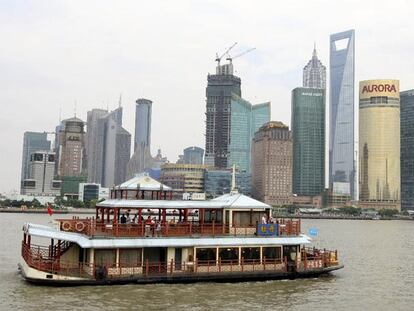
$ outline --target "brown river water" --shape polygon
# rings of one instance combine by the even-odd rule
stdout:
[[[57,288],[31,285],[25,282],[17,272],[17,264],[20,259],[20,245],[22,237],[22,225],[26,222],[49,224],[53,218],[62,218],[62,215],[10,214],[0,214],[1,242],[0,253],[0,310],[191,310],[414,310],[414,221],[328,220],[302,220],[302,226],[305,233],[311,228],[318,228],[318,236],[314,240],[314,245],[321,248],[338,249],[341,262],[345,263],[345,268],[330,275],[315,279],[233,283],[220,283],[136,285],[98,286]]]

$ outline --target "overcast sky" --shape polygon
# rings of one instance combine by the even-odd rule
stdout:
[[[215,54],[238,41],[234,54],[255,46],[255,51],[234,60],[235,72],[242,79],[242,96],[253,103],[272,101],[272,119],[290,124],[290,91],[302,83],[302,67],[309,61],[315,41],[321,61],[328,67],[329,34],[354,28],[356,32],[356,81],[374,78],[399,78],[402,90],[414,88],[414,6],[412,1],[239,1],[40,1],[0,0],[0,105],[0,192],[19,190],[23,135],[24,131],[53,131],[59,120],[59,109],[64,119],[73,116],[76,102],[76,115],[86,121],[86,112],[93,108],[116,108],[121,92],[124,111],[124,127],[133,134],[135,101],[139,96],[153,100],[152,138],[152,153],[160,147],[169,160],[175,162],[184,147],[195,145],[204,148],[205,92],[207,74],[215,71]]]

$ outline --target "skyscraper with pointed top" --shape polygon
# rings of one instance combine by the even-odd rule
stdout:
[[[311,60],[306,65],[303,70],[303,87],[322,89],[326,89],[326,68],[318,58],[317,55],[316,46],[315,44]]]

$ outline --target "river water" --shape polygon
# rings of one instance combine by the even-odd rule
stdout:
[[[47,224],[56,216],[29,214],[0,214],[1,245],[0,250],[0,310],[159,310],[163,309],[176,310],[365,310],[414,310],[414,221],[302,220],[303,231],[307,232],[310,227],[318,229],[318,236],[313,243],[318,247],[339,250],[340,259],[345,264],[345,268],[330,275],[316,279],[234,283],[209,283],[166,285],[131,285],[59,288],[36,286],[26,283],[17,272],[17,264],[20,258],[21,229],[24,222]],[[57,214],[56,218],[63,217]]]

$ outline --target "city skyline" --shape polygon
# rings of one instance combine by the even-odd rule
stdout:
[[[57,123],[60,114],[66,119],[75,115],[86,121],[86,111],[95,108],[114,109],[121,92],[126,115],[125,128],[133,133],[133,113],[137,96],[154,99],[153,124],[153,150],[160,146],[170,159],[175,159],[185,145],[203,146],[205,98],[205,77],[208,72],[214,73],[214,54],[224,50],[235,41],[239,41],[239,51],[254,45],[257,50],[234,62],[235,73],[243,80],[243,98],[252,102],[272,101],[272,120],[280,120],[290,126],[290,90],[301,84],[301,71],[315,40],[317,44],[319,59],[328,66],[329,34],[352,28],[357,30],[356,73],[355,82],[368,78],[385,76],[400,79],[402,91],[413,88],[414,82],[409,71],[414,61],[408,56],[414,45],[409,40],[412,21],[408,19],[412,4],[401,2],[381,5],[375,8],[368,4],[358,2],[358,9],[351,9],[343,4],[323,4],[318,2],[307,7],[320,6],[321,21],[314,21],[314,16],[296,15],[299,7],[305,11],[308,4],[290,4],[282,14],[277,12],[277,6],[265,5],[261,8],[249,8],[251,16],[261,16],[259,25],[248,23],[236,31],[223,25],[239,20],[248,8],[243,4],[236,8],[230,3],[210,5],[205,3],[199,6],[187,4],[186,8],[195,14],[187,14],[183,24],[175,24],[162,12],[158,13],[154,4],[138,11],[151,11],[150,16],[128,10],[121,4],[112,5],[112,12],[99,17],[99,12],[92,13],[98,6],[86,3],[84,13],[76,12],[76,4],[47,5],[30,3],[24,9],[17,4],[1,4],[1,32],[6,38],[5,47],[0,53],[0,60],[4,67],[0,97],[3,103],[0,137],[3,141],[11,141],[10,146],[0,148],[3,159],[0,172],[11,178],[0,183],[0,193],[19,189],[22,138],[25,131],[51,131]],[[392,36],[392,31],[382,24],[373,32],[370,23],[365,21],[365,14],[371,14],[380,20],[389,20],[388,11],[396,5],[404,8],[398,21],[394,21],[394,30],[398,29],[399,36]],[[160,14],[176,33],[184,32],[172,41],[156,31],[143,27],[154,14]],[[218,22],[205,32],[206,38],[192,43],[193,38],[199,37],[199,30],[204,30],[201,20],[210,17]],[[158,36],[160,44],[148,47],[141,43],[149,40],[154,35]],[[184,65],[176,60],[183,54],[188,57]],[[344,16],[328,17],[335,11],[340,9]],[[114,23],[121,15],[126,22],[122,24]],[[134,43],[132,38],[143,36],[139,43]],[[287,20],[296,17],[294,28]],[[219,29],[222,36],[209,36]],[[86,31],[96,38],[90,42]],[[63,31],[66,42],[58,39]],[[312,20],[310,30],[303,27]],[[185,120],[186,126],[175,126]],[[173,12],[181,14],[176,8],[170,7]],[[17,43],[25,41],[25,49]],[[346,13],[353,13],[351,21]],[[229,18],[219,23],[222,16]],[[168,137],[179,137],[179,142]],[[255,36],[260,29],[262,36]],[[195,27],[187,27],[190,22]],[[102,10],[110,8],[103,5]],[[181,111],[174,115],[173,111]]]

